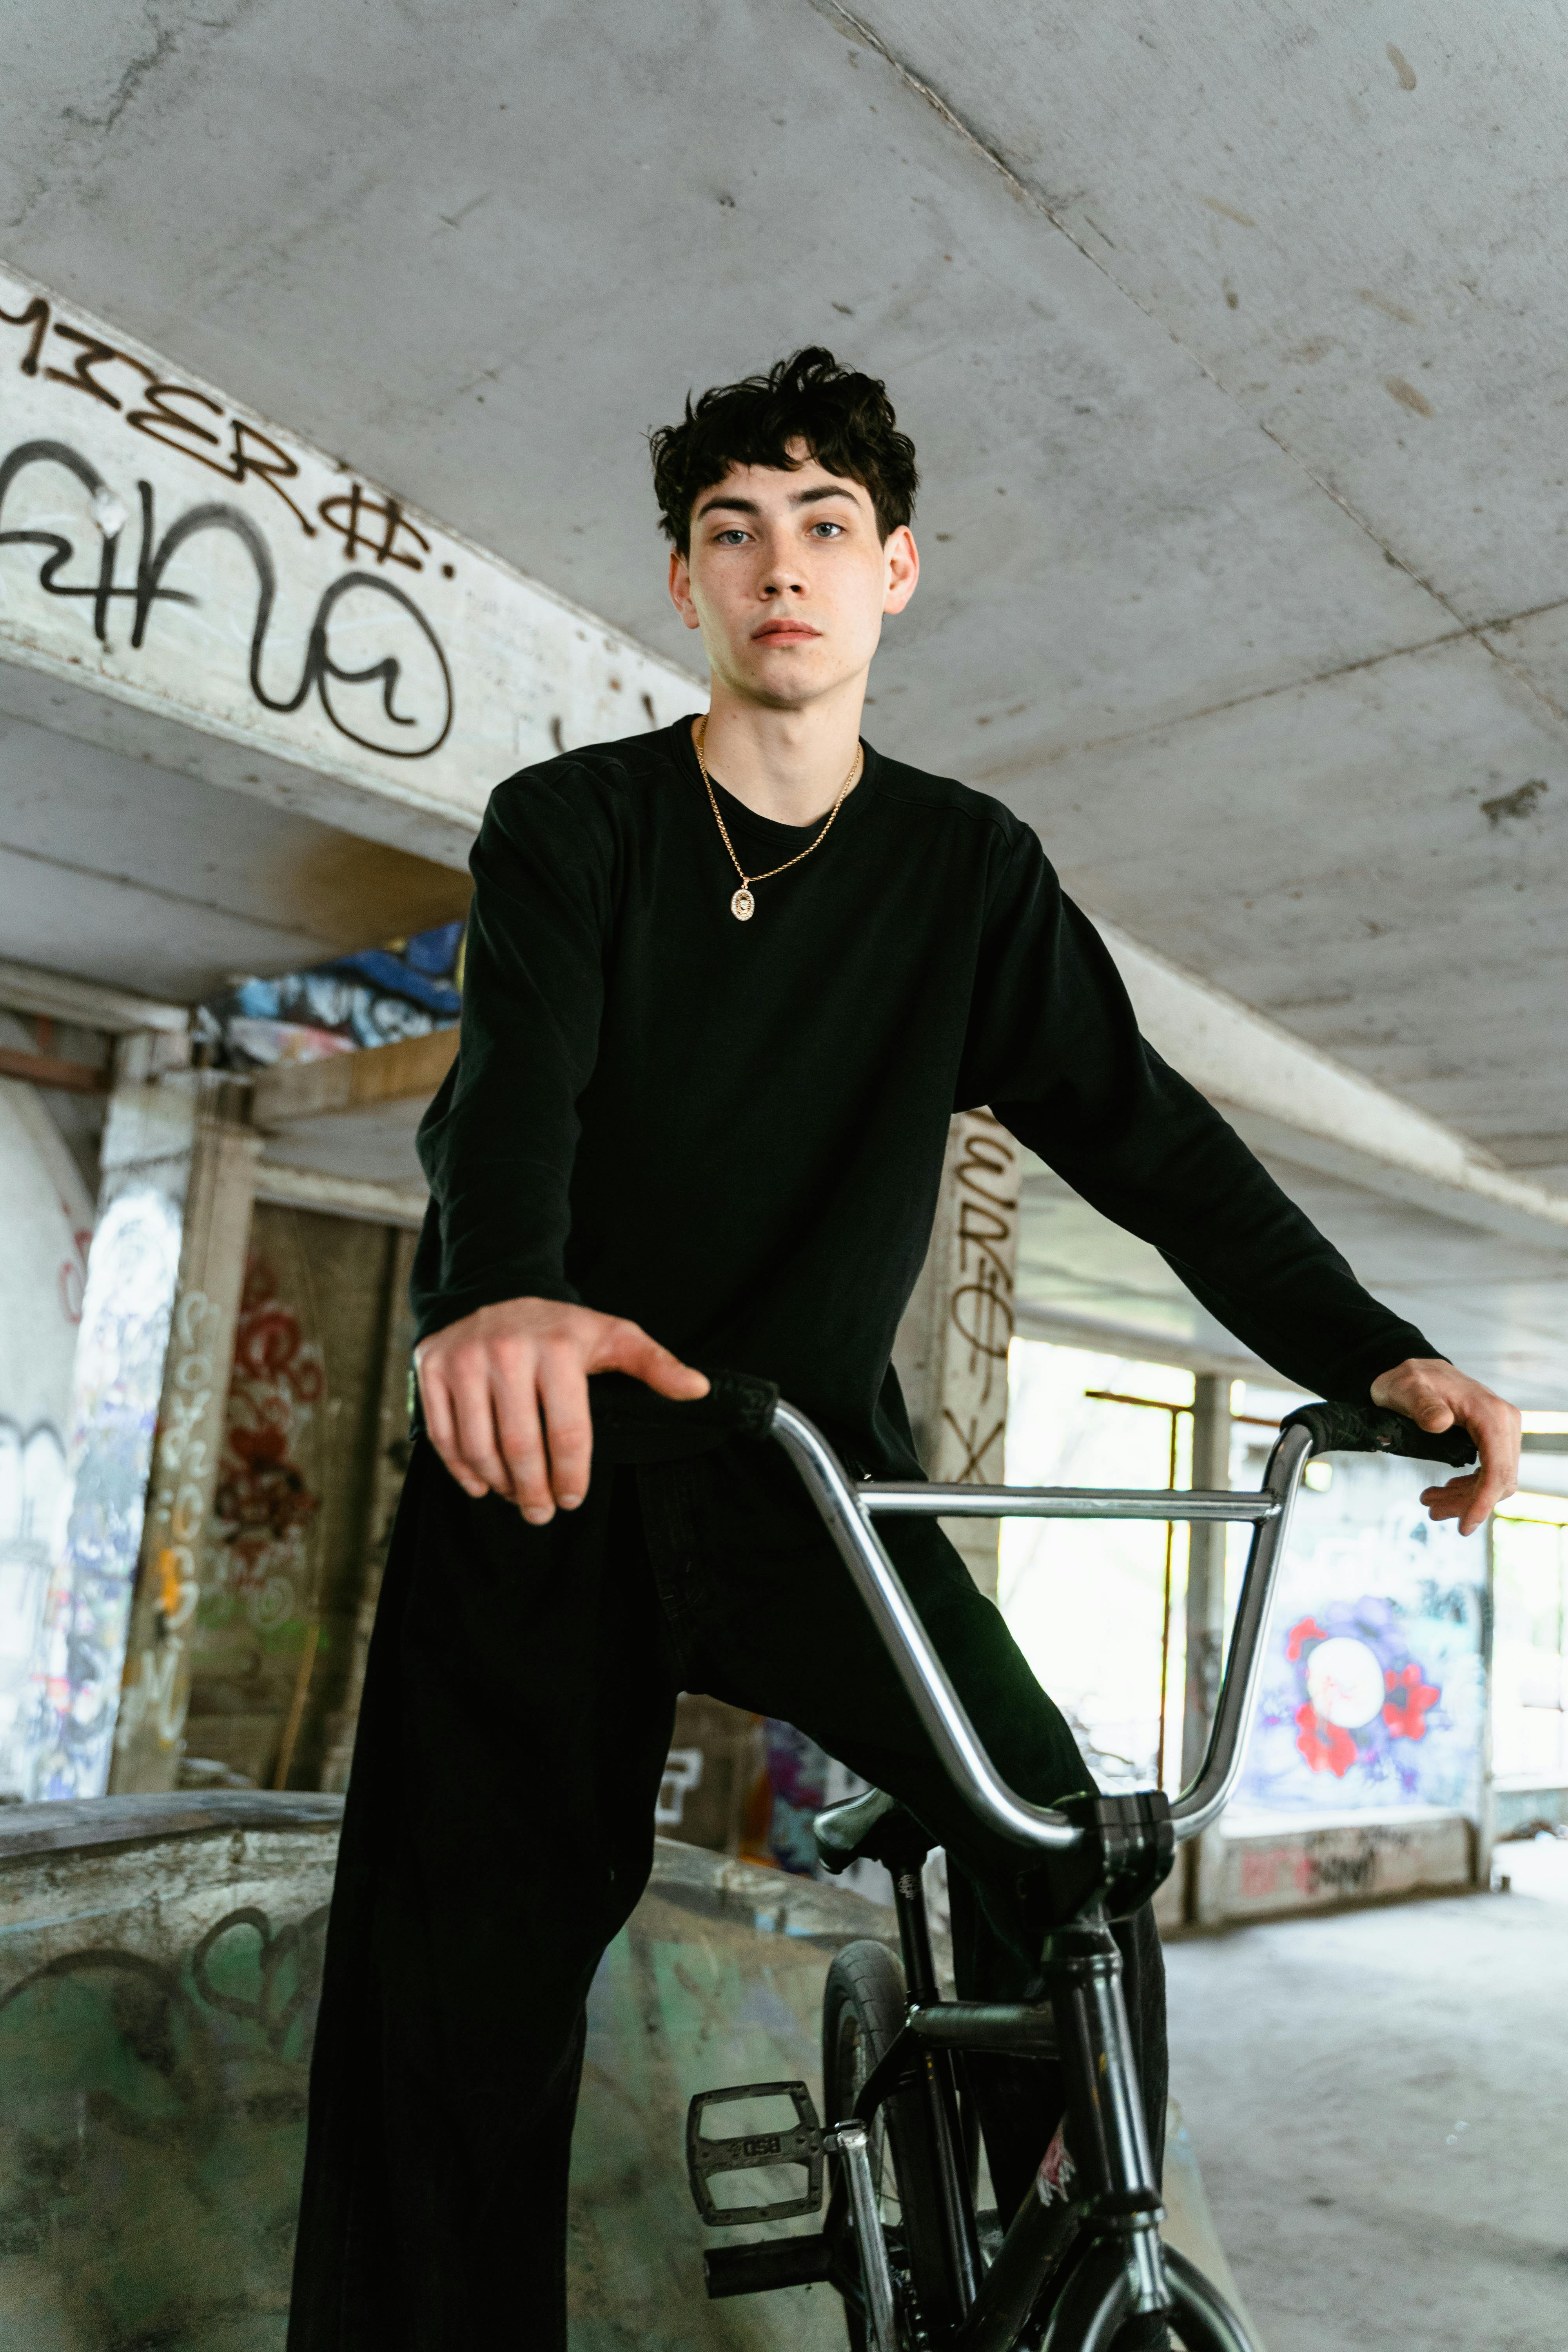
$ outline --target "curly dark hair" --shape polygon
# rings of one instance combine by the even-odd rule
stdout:
[[[896,415],[881,381],[840,365],[830,351],[811,345],[779,362],[766,373],[706,390],[694,403],[688,394],[682,422],[653,430],[648,436],[663,530],[681,554],[689,553],[690,519],[695,500],[737,464],[793,470],[805,460],[787,454],[790,442],[799,440],[826,471],[860,484],[871,499],[882,540],[911,519],[919,480],[913,442],[896,429]]]

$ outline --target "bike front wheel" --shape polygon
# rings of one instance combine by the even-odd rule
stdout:
[[[900,2347],[925,2340],[918,2321],[922,2257],[929,2259],[932,2227],[940,2227],[924,2116],[918,2096],[903,2091],[885,2100],[868,2126],[871,2168],[893,2275]],[[849,2118],[868,2077],[905,2025],[906,1993],[899,1964],[885,1946],[867,1939],[849,1945],[834,1958],[825,1989],[823,2020],[823,2074],[826,2117],[830,2126]],[[846,2188],[837,2165],[827,2227],[837,2242],[836,2281],[843,2296],[850,2352],[868,2352],[868,2338],[860,2262]]]
[[[1040,2337],[1031,2334],[1026,2340],[1040,2343],[1041,2352],[1119,2352],[1149,2331],[1150,2324],[1131,2319],[1135,2293],[1121,2250],[1113,2238],[1104,2238],[1091,2243],[1068,2278]],[[1185,2257],[1167,2244],[1163,2253],[1173,2300],[1169,2339],[1174,2352],[1256,2352],[1255,2343],[1217,2290]]]

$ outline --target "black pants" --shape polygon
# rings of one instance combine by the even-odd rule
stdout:
[[[372,1643],[330,1923],[289,2341],[289,2352],[560,2352],[566,2341],[564,2255],[568,2168],[587,1994],[601,1953],[634,1908],[650,1871],[654,1809],[682,1688],[792,1722],[864,1778],[902,1798],[948,1852],[959,1992],[995,2000],[1022,1994],[1040,1956],[1038,1906],[1013,1849],[986,1832],[947,1782],[863,1607],[790,1465],[773,1445],[734,1438],[694,1460],[598,1470],[583,1508],[534,1529],[500,1499],[468,1500],[421,1440],[406,1481]],[[1083,1788],[1088,1778],[1065,1723],[934,1522],[885,1520],[884,1536],[963,1699],[1005,1779],[1038,1802]],[[976,2088],[998,2203],[1007,2212],[1028,2184],[1063,2105],[1055,2070],[1038,2062],[992,2061]],[[1162,1957],[1147,1912],[1121,1930],[1133,2033],[1156,2151],[1162,2142],[1166,2076]]]

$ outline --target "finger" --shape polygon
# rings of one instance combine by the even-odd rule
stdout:
[[[1480,1455],[1479,1470],[1472,1475],[1476,1492],[1461,1523],[1460,1533],[1468,1535],[1483,1523],[1497,1504],[1515,1490],[1517,1446],[1510,1430],[1498,1412],[1477,1413],[1478,1428],[1473,1432]]]
[[[1451,1405],[1438,1394],[1427,1393],[1420,1397],[1408,1414],[1425,1433],[1435,1434],[1441,1433],[1453,1426],[1456,1415]]]
[[[538,1388],[543,1409],[551,1484],[555,1502],[564,1510],[578,1507],[587,1491],[591,1469],[593,1435],[586,1378],[581,1355],[577,1349],[548,1349],[541,1355]]]
[[[416,1357],[415,1362],[427,1435],[447,1469],[467,1494],[477,1499],[486,1491],[467,1465],[460,1452],[447,1389],[438,1364]]]
[[[1459,1520],[1458,1533],[1467,1537],[1483,1524],[1493,1506],[1494,1494],[1479,1470],[1424,1492],[1420,1499],[1434,1521]]]
[[[545,1525],[553,1515],[554,1507],[537,1395],[537,1360],[531,1349],[498,1367],[499,1381],[494,1401],[500,1448],[509,1469],[509,1494],[531,1525]]]
[[[1471,1473],[1423,1491],[1419,1499],[1433,1519],[1439,1520],[1458,1517],[1468,1507],[1475,1486],[1475,1474]]]
[[[457,1433],[457,1450],[469,1475],[480,1482],[478,1492],[492,1491],[503,1496],[510,1496],[510,1479],[499,1446],[489,1382],[481,1365],[452,1377],[451,1398]],[[476,1490],[461,1480],[468,1493]]]
[[[666,1396],[678,1401],[690,1401],[708,1393],[710,1383],[703,1373],[686,1365],[638,1327],[629,1322],[617,1325],[609,1339],[607,1352],[595,1369],[622,1369]]]

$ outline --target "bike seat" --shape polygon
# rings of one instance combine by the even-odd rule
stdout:
[[[859,1795],[828,1808],[816,1816],[813,1826],[815,1843],[823,1868],[832,1874],[840,1874],[863,1857],[877,1861],[892,1870],[919,1868],[935,1843],[913,1816],[894,1797],[872,1788]]]

